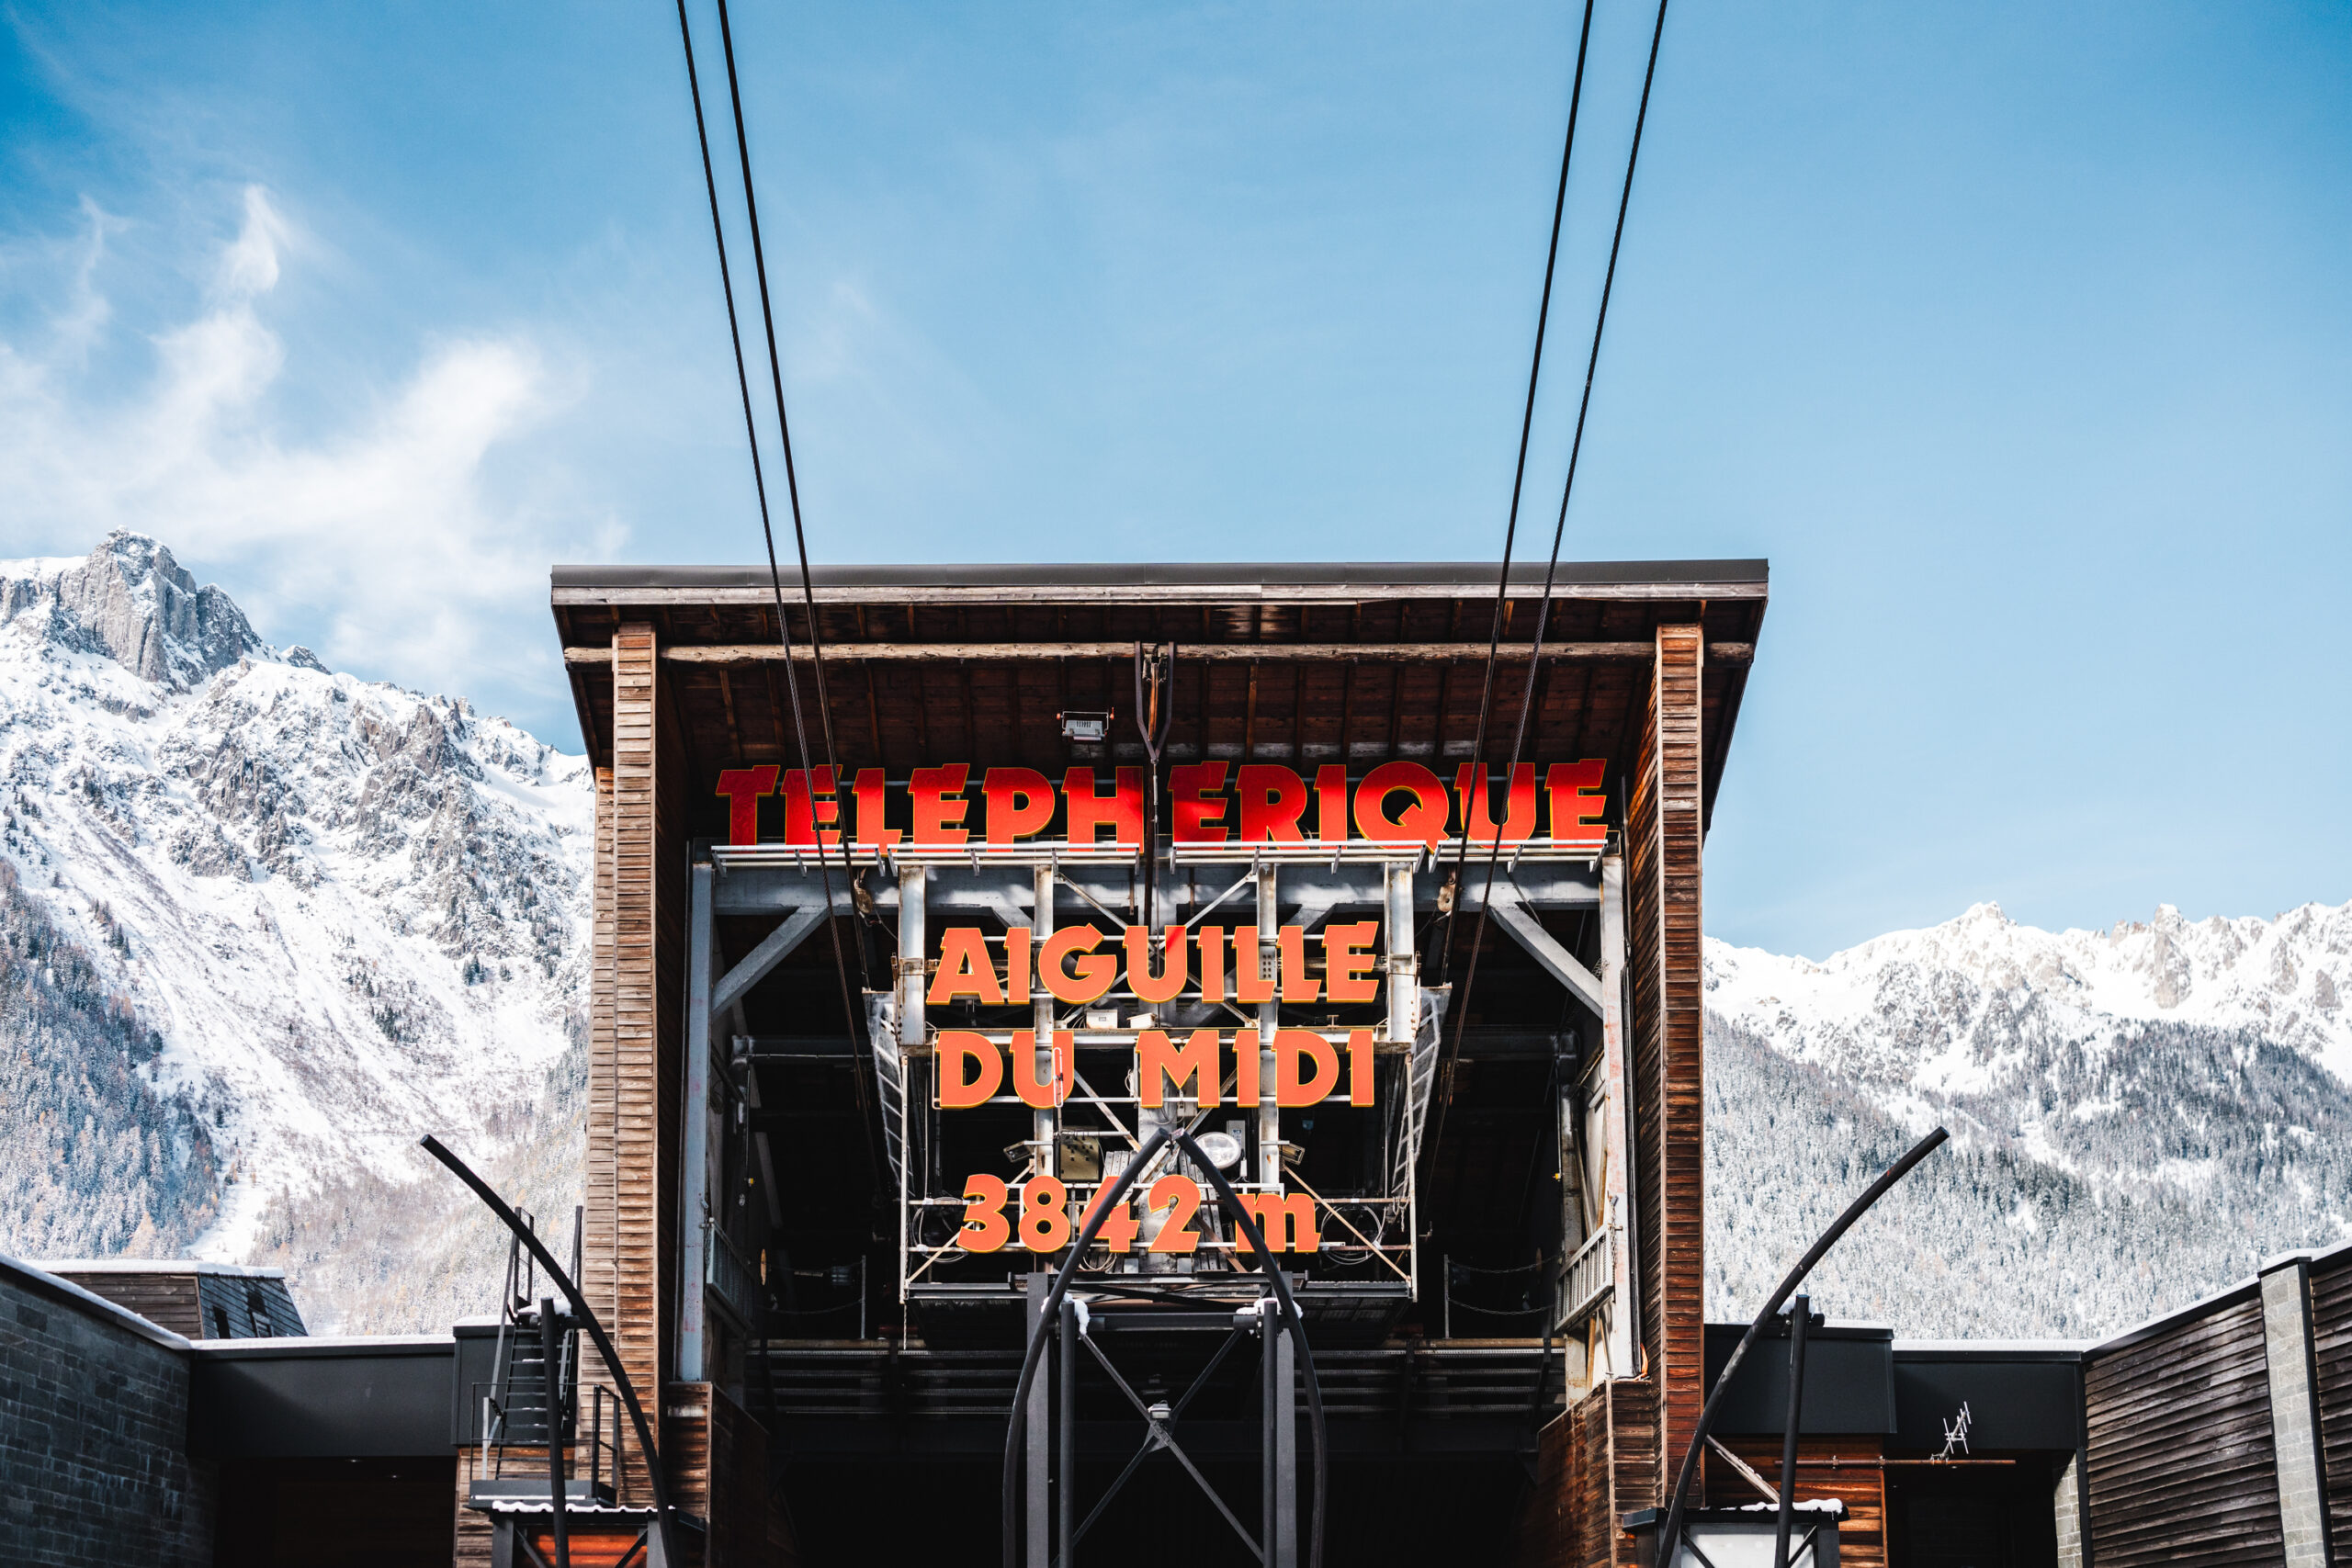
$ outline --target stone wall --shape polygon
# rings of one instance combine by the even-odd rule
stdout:
[[[204,1568],[211,1560],[214,1489],[212,1467],[187,1458],[189,1356],[187,1341],[67,1283],[0,1257],[0,1537],[7,1561],[88,1568],[133,1563]]]

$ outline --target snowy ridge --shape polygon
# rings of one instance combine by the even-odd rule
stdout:
[[[1962,996],[1983,1007],[1996,997],[2027,995],[2069,1020],[2186,1023],[2223,1030],[2253,1029],[2309,1056],[2342,1082],[2352,1083],[2352,1016],[2340,993],[2352,980],[2352,906],[2306,905],[2268,920],[2252,918],[2188,920],[2166,905],[2148,922],[2121,922],[2106,931],[2045,931],[2010,920],[1996,904],[1981,904],[1940,927],[1883,935],[1816,964],[1712,942],[1707,943],[1709,1007],[1756,1027],[1795,1032],[1808,1059],[1893,1067],[1898,1060],[1853,1035],[1854,1024],[1894,1011],[1923,1024],[1930,1016],[1952,1026],[1949,1043],[1969,1036]],[[1993,1081],[2000,1064],[1965,1053],[1924,1062],[1905,1061],[1906,1076],[1955,1090]]]
[[[2264,1255],[2352,1236],[2352,1029],[2340,992],[2352,976],[2352,907],[2305,906],[2273,919],[2186,920],[2173,908],[2105,931],[2050,932],[2018,924],[1989,903],[1929,930],[1890,933],[1818,963],[1708,942],[1711,1311],[1756,1294],[1770,1260],[1802,1248],[1802,1217],[1820,1206],[1810,1187],[1846,1179],[1939,1122],[1953,1131],[1952,1175],[1917,1178],[1886,1229],[1858,1231],[1841,1273],[1859,1299],[1838,1309],[1893,1317],[1905,1332],[2098,1333],[2167,1309],[2252,1269]],[[1854,1170],[1827,1168],[1822,1145]]]
[[[219,588],[198,588],[154,540],[119,531],[85,559],[0,563],[0,847],[27,895],[164,1042],[139,1071],[158,1092],[202,1101],[225,1170],[216,1215],[192,1246],[197,1255],[229,1261],[255,1252],[270,1206],[349,1180],[413,1181],[416,1135],[435,1130],[455,1146],[492,1156],[536,1136],[550,1078],[580,1037],[592,797],[583,762],[466,705],[330,671],[304,649],[271,649]],[[0,1186],[0,1250],[26,1224]]]

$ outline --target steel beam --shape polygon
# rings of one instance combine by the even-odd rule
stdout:
[[[1594,1014],[1601,1014],[1604,1005],[1600,980],[1545,931],[1538,919],[1505,889],[1498,887],[1489,912],[1529,954]]]
[[[713,1015],[725,1012],[737,1004],[748,990],[799,946],[827,917],[822,903],[795,908],[776,929],[741,961],[731,967],[713,988],[708,1011]]]
[[[1283,866],[1282,888],[1295,912],[1288,923],[1301,923],[1340,909],[1383,910],[1391,901],[1393,877],[1401,876],[1412,886],[1411,907],[1418,916],[1438,911],[1442,878],[1415,874],[1409,862],[1356,862],[1338,865],[1294,863]],[[995,865],[933,864],[924,898],[933,910],[993,914],[1009,924],[1018,923],[1019,910],[1034,904],[1032,863]],[[818,870],[763,865],[728,868],[718,883],[716,912],[723,917],[751,916],[826,907]],[[1579,863],[1530,862],[1510,871],[1510,896],[1532,909],[1590,909],[1600,904],[1600,875]],[[1230,863],[1174,868],[1163,876],[1163,898],[1171,915],[1205,902],[1252,866],[1250,856],[1239,854]],[[1132,901],[1134,877],[1128,873],[1071,861],[1055,869],[1060,880],[1112,909]],[[895,908],[899,897],[895,879],[885,876],[870,886],[873,904],[879,908]],[[1475,912],[1484,896],[1483,878],[1472,878],[1474,886],[1459,890],[1456,908]],[[1195,883],[1181,872],[1201,873]]]
[[[1605,1174],[1603,1223],[1610,1226],[1611,1277],[1616,1287],[1608,1309],[1606,1346],[1611,1376],[1632,1376],[1637,1331],[1638,1282],[1634,1272],[1631,1185],[1633,1122],[1630,1005],[1628,1001],[1625,866],[1622,856],[1611,856],[1603,861],[1600,921],[1603,1075],[1609,1113],[1602,1116]]]
[[[684,1126],[680,1170],[679,1270],[679,1327],[676,1343],[677,1376],[682,1382],[705,1381],[705,1250],[711,1212],[709,1198],[711,1024],[714,956],[714,869],[707,861],[691,867],[686,987],[686,1026],[682,1106]]]
[[[899,946],[895,965],[898,997],[898,1042],[903,1046],[916,1046],[926,1043],[925,1013],[928,945],[925,925],[927,870],[920,865],[902,866],[898,876]]]

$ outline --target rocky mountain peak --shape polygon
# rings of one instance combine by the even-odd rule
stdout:
[[[118,528],[82,559],[42,559],[0,565],[0,623],[35,622],[47,641],[103,654],[148,682],[184,691],[247,658],[276,659],[223,589],[198,584],[159,541],[141,534]]]

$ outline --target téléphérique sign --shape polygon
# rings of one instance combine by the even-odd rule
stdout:
[[[1216,844],[1383,842],[1440,844],[1461,824],[1477,842],[1523,843],[1543,834],[1555,845],[1602,847],[1605,762],[1588,760],[1547,765],[1521,764],[1513,770],[1500,824],[1493,819],[1492,790],[1474,787],[1472,764],[1462,764],[1451,785],[1420,761],[1393,761],[1374,767],[1351,787],[1344,765],[1324,765],[1310,777],[1284,765],[1214,761],[1172,766],[1168,780],[1170,839],[1178,848]],[[1067,843],[1142,844],[1146,796],[1141,768],[1116,767],[1105,790],[1095,768],[1070,767],[1057,785],[1042,772],[1025,767],[990,767],[979,773],[961,762],[913,768],[901,789],[878,768],[858,769],[842,792],[831,769],[784,770],[774,764],[721,771],[717,793],[729,801],[729,844],[762,842],[760,802],[780,795],[784,844],[838,845],[845,826],[854,847],[945,848],[974,842],[1005,846],[1045,836],[1057,825]]]
[[[1362,843],[1433,849],[1464,833],[1476,845],[1602,851],[1605,762],[1588,761],[1514,767],[1496,821],[1493,782],[1479,789],[1466,762],[1450,783],[1418,761],[1386,761],[1354,780],[1336,762],[1306,773],[1283,765],[1210,761],[1170,767],[1166,790],[1169,837],[1177,850]],[[925,1005],[1030,1006],[1039,993],[1067,1007],[1085,1007],[1108,996],[1120,980],[1147,1010],[1180,999],[1201,1004],[1367,1004],[1380,999],[1377,920],[1278,928],[1270,945],[1257,926],[1064,926],[1038,941],[1023,926],[1003,932],[1001,969],[988,932],[975,925],[944,929]],[[1035,769],[950,763],[912,769],[899,781],[873,767],[854,772],[842,790],[831,769],[787,770],[774,764],[722,770],[716,793],[729,802],[729,845],[838,846],[870,852],[1023,846],[1142,850],[1147,800],[1142,769],[1069,767],[1057,783]],[[1312,1108],[1342,1092],[1349,1107],[1375,1105],[1375,1029],[1162,1030],[1149,1012],[1129,1021],[1139,1108],[1217,1108],[1229,1086],[1236,1107]],[[940,1029],[932,1039],[938,1110],[954,1112],[1012,1100],[1039,1111],[1064,1106],[1073,1090],[1079,1032],[1023,1030]],[[989,1254],[1015,1244],[1038,1254],[1063,1250],[1114,1183],[1101,1179],[1081,1213],[1061,1177],[1035,1168],[1017,1186],[985,1171],[966,1179],[957,1247]],[[1148,1183],[1138,1202],[1106,1215],[1097,1243],[1112,1252],[1193,1253],[1203,1238],[1191,1225],[1203,1196],[1192,1176],[1171,1171]],[[1242,1191],[1272,1251],[1317,1251],[1318,1229],[1307,1193]],[[781,838],[763,838],[762,803],[780,800]],[[1309,964],[1309,943],[1320,944],[1320,970]]]

